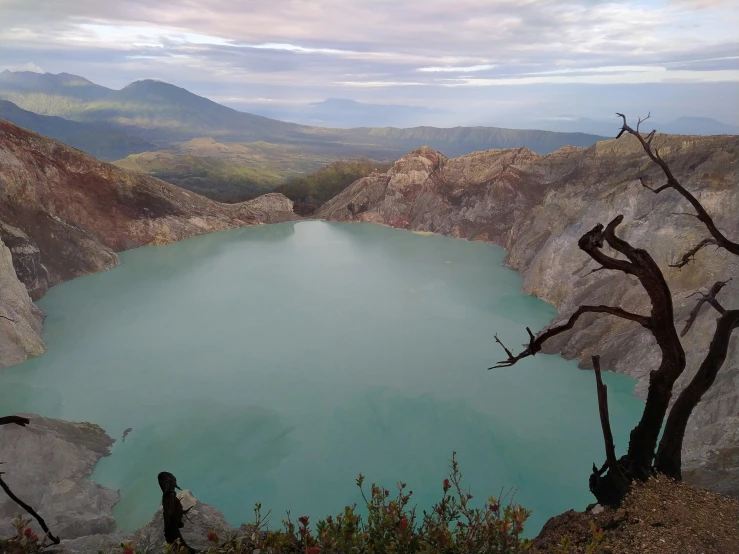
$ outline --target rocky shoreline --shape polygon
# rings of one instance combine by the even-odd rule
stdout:
[[[9,487],[40,514],[54,534],[62,539],[61,545],[53,550],[66,554],[83,554],[118,548],[123,542],[132,542],[140,551],[163,546],[164,538],[161,508],[154,513],[150,522],[135,533],[128,534],[117,531],[112,509],[120,500],[119,493],[88,480],[99,459],[110,454],[110,449],[115,441],[95,424],[69,422],[42,417],[35,414],[18,414],[28,418],[31,422],[24,427],[14,425],[0,426],[0,458],[4,463],[4,478]],[[216,509],[200,502],[188,491],[182,491],[181,498],[184,508],[192,507],[184,537],[192,546],[206,547],[208,531],[214,529],[222,538],[236,532]],[[0,538],[14,535],[12,520],[23,511],[4,494],[0,494]],[[30,526],[39,536],[44,536],[41,529],[34,520]],[[156,474],[152,473],[152,487],[156,486]]]
[[[88,480],[99,458],[109,455],[113,441],[98,425],[60,421],[23,413],[31,421],[27,427],[8,426],[0,427],[0,458],[7,463],[5,480],[17,494],[33,505],[62,542],[48,550],[60,554],[88,554],[94,552],[122,552],[121,544],[131,545],[138,552],[163,552],[165,548],[162,508],[155,509],[150,522],[131,534],[116,530],[111,508],[119,501],[119,493]],[[549,552],[567,535],[572,546],[584,549],[592,540],[591,521],[607,531],[608,544],[618,553],[642,552],[646,553],[731,552],[739,545],[739,504],[737,500],[661,477],[636,486],[619,509],[597,507],[591,511],[578,512],[571,510],[550,518],[534,541],[532,552]],[[203,551],[213,546],[208,537],[213,531],[221,541],[238,536],[251,537],[254,529],[246,524],[233,528],[215,507],[198,501],[190,490],[184,490],[178,495],[184,509],[189,511],[182,533],[188,545]],[[0,537],[13,536],[11,520],[22,511],[7,498],[0,496]],[[44,535],[34,520],[29,527],[40,536]],[[151,482],[155,486],[155,476],[152,471]]]
[[[74,423],[42,417],[34,414],[18,414],[29,418],[30,424],[24,427],[13,425],[0,426],[0,459],[3,463],[4,479],[13,491],[40,514],[55,534],[63,538],[74,538],[90,535],[107,534],[116,530],[111,508],[120,500],[118,492],[101,486],[88,480],[100,458],[109,455],[113,441],[100,426],[88,423]],[[18,506],[4,494],[0,496],[0,536],[7,537],[13,534],[12,519],[21,512]],[[42,536],[41,529],[33,522],[34,529]]]

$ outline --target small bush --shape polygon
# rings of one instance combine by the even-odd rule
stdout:
[[[207,536],[214,546],[206,551],[210,554],[251,554],[256,551],[262,554],[322,554],[337,553],[396,554],[447,553],[513,554],[527,552],[531,542],[522,537],[525,523],[531,512],[512,502],[511,494],[501,498],[489,497],[482,508],[471,508],[472,495],[462,487],[462,475],[454,454],[451,464],[451,474],[441,483],[442,498],[430,511],[420,514],[409,504],[413,494],[404,483],[398,483],[395,492],[373,484],[366,491],[364,475],[360,475],[356,482],[366,506],[366,516],[360,515],[356,505],[345,508],[342,513],[319,520],[314,528],[306,515],[293,520],[288,512],[280,530],[269,530],[260,505],[255,505],[255,520],[233,537],[218,537],[212,530]],[[128,545],[123,545],[119,554],[141,554]],[[169,552],[178,552],[177,548],[169,547]]]
[[[39,537],[36,532],[29,527],[31,520],[27,518],[18,517],[13,521],[13,525],[16,530],[16,535],[9,539],[0,539],[0,553],[6,554],[30,554],[40,552],[49,545],[48,537]]]

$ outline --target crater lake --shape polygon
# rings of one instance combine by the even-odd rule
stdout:
[[[0,372],[0,402],[4,413],[25,412],[101,425],[116,441],[111,456],[100,460],[92,479],[122,493],[115,512],[119,527],[128,532],[148,522],[161,504],[156,473],[170,470],[199,500],[216,506],[234,526],[253,518],[253,505],[260,501],[274,528],[287,511],[316,520],[363,500],[354,482],[360,472],[371,482],[394,490],[396,481],[406,481],[420,512],[439,500],[453,451],[476,503],[515,488],[515,501],[534,511],[526,528],[531,537],[550,516],[594,502],[587,485],[592,463],[602,464],[605,458],[597,406],[594,375],[557,356],[538,355],[508,369],[486,369],[506,355],[493,339],[494,333],[516,352],[527,338],[526,327],[538,332],[557,314],[551,305],[520,292],[521,277],[503,266],[505,250],[489,244],[416,234],[375,225],[305,221],[240,229],[122,253],[118,268],[56,286],[37,304],[47,313],[43,337],[49,348],[45,355]],[[610,414],[616,445],[624,449],[644,403],[632,396],[635,380],[607,372]]]

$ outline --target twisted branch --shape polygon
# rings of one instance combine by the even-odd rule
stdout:
[[[587,313],[604,313],[612,315],[636,322],[645,327],[650,329],[650,318],[646,316],[629,312],[618,307],[604,305],[590,306],[581,306],[571,315],[566,323],[550,328],[543,332],[536,338],[528,327],[527,329],[530,339],[529,345],[520,353],[514,356],[509,349],[504,346],[500,340],[496,336],[496,340],[505,350],[508,358],[487,369],[496,369],[504,367],[510,367],[522,359],[527,357],[536,355],[541,350],[544,343],[553,337],[573,328],[578,319],[583,315]]]
[[[616,138],[620,138],[625,132],[637,138],[648,157],[661,168],[667,179],[667,183],[656,189],[651,189],[654,193],[658,193],[668,188],[674,189],[686,199],[696,211],[696,216],[706,227],[715,242],[713,243],[735,255],[739,255],[739,242],[734,242],[728,239],[716,226],[713,220],[700,203],[675,177],[666,163],[661,157],[658,150],[652,150],[651,143],[655,130],[644,138],[639,131],[639,125],[648,118],[640,119],[636,130],[627,125],[626,117],[620,113],[615,114],[623,119],[622,128]],[[706,244],[703,244],[684,256],[682,265],[676,265],[672,267],[683,267],[693,255]],[[640,177],[643,186],[649,188],[644,182]]]
[[[700,250],[709,245],[717,245],[717,240],[710,238],[706,238],[701,241],[694,247],[682,256],[682,258],[677,262],[673,264],[669,264],[670,267],[679,268],[683,267],[693,260],[695,256]]]
[[[686,324],[680,334],[681,338],[686,335],[695,322],[701,309],[705,303],[711,304],[722,316],[726,310],[720,305],[716,299],[716,295],[722,290],[724,286],[730,282],[731,278],[726,281],[719,281],[713,284],[707,295],[697,291],[688,296],[688,298],[697,295],[701,295],[701,297],[687,319]]]
[[[0,472],[0,486],[10,499],[14,501],[19,506],[35,519],[46,534],[54,544],[60,544],[60,539],[52,534],[45,522],[33,508],[18,498],[12,491],[2,478],[5,472]]]
[[[8,416],[0,417],[0,426],[10,424],[15,424],[21,426],[25,426],[30,423],[30,419],[20,416],[14,415],[12,416]]]

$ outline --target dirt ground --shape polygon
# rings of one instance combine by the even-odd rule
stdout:
[[[586,547],[593,539],[591,521],[605,533],[601,549],[594,552],[614,554],[739,554],[739,500],[681,483],[659,475],[642,484],[635,484],[619,509],[605,508],[601,513],[570,511],[550,519],[534,542],[534,553],[547,553],[560,543],[563,537],[568,536],[572,547],[571,552],[586,552]]]

